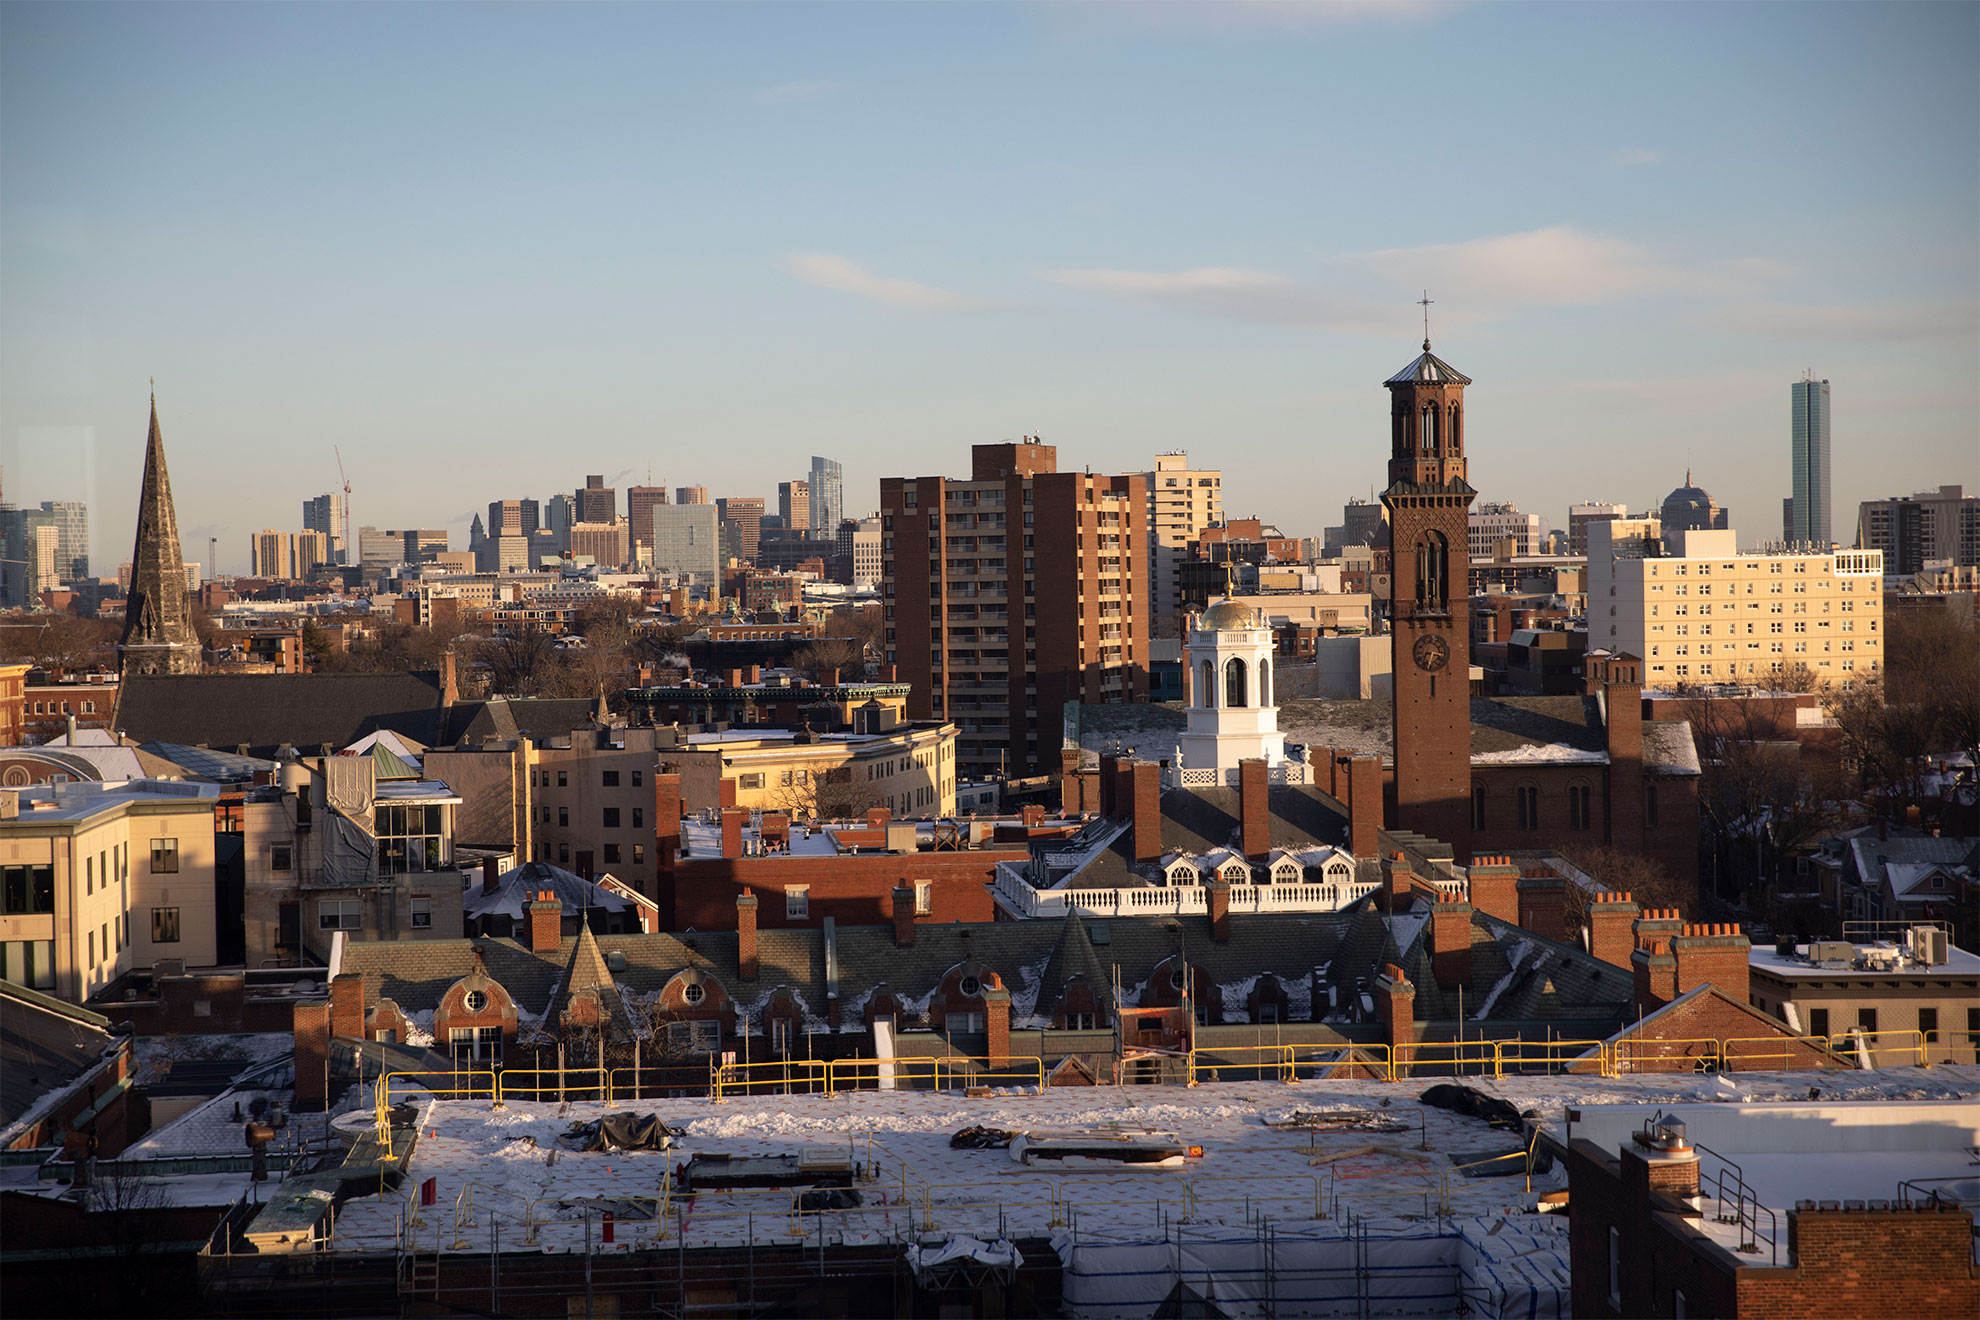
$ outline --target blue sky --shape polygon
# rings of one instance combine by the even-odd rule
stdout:
[[[128,557],[150,376],[156,376],[187,554],[242,572],[252,530],[298,527],[300,500],[336,485],[335,444],[351,474],[354,524],[448,526],[462,547],[469,513],[490,500],[570,489],[588,472],[769,497],[817,451],[846,461],[849,508],[871,508],[881,475],[964,473],[969,444],[1040,433],[1070,466],[1136,471],[1174,447],[1224,470],[1228,509],[1312,535],[1383,478],[1386,376],[1414,355],[1425,285],[1438,352],[1470,376],[1472,484],[1562,524],[1572,499],[1653,503],[1693,468],[1751,542],[1776,534],[1788,479],[1789,384],[1806,368],[1833,380],[1837,530],[1862,498],[1952,481],[1980,489],[1980,7],[1970,4],[1483,5],[203,6],[0,6],[0,449],[8,499],[88,498],[98,572]]]

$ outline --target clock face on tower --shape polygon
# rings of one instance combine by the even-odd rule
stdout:
[[[1417,640],[1412,649],[1413,659],[1420,669],[1433,672],[1442,669],[1449,659],[1450,649],[1445,639],[1437,634],[1427,634]]]

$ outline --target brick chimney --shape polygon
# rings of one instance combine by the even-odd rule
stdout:
[[[1633,925],[1633,937],[1635,948],[1645,948],[1659,941],[1666,942],[1681,932],[1685,924],[1679,909],[1643,909]]]
[[[1676,999],[1676,959],[1671,953],[1669,940],[1665,938],[1651,938],[1631,952],[1635,997],[1639,1012],[1648,1014]]]
[[[1680,997],[1708,983],[1739,1003],[1749,1002],[1750,943],[1738,924],[1693,924],[1685,926],[1670,942],[1675,961],[1675,991]]]
[[[498,857],[484,857],[481,865],[482,875],[482,888],[484,894],[492,894],[499,888],[500,878],[500,863]]]
[[[743,671],[739,668],[727,670],[727,682],[726,686],[732,689],[741,687],[743,683]]]
[[[1062,747],[1060,753],[1060,772],[1061,814],[1067,816],[1077,815],[1083,810],[1078,773],[1080,754],[1078,748]]]
[[[1406,912],[1412,905],[1415,886],[1415,876],[1409,863],[1400,850],[1395,850],[1382,862],[1383,886],[1376,894],[1378,910],[1390,913]]]
[[[1519,871],[1507,856],[1501,855],[1474,856],[1468,871],[1468,892],[1471,905],[1479,912],[1513,925],[1519,925],[1520,908],[1518,891]]]
[[[836,668],[829,668],[823,671],[821,686],[830,687],[838,687],[840,679],[840,671]]]
[[[1119,808],[1117,802],[1117,781],[1119,757],[1111,752],[1103,752],[1099,759],[1100,814],[1107,819],[1116,818]]]
[[[752,982],[758,979],[759,969],[757,926],[758,897],[753,893],[745,892],[736,897],[738,939],[737,952],[739,975],[742,980]]]
[[[1128,799],[1127,805],[1132,814],[1132,845],[1136,862],[1147,862],[1159,859],[1164,851],[1162,833],[1161,766],[1153,761],[1135,760],[1122,763],[1123,787]]]
[[[1519,909],[1518,926],[1544,938],[1564,942],[1567,937],[1565,912],[1566,882],[1564,878],[1547,871],[1519,877],[1517,884]]]
[[[1632,655],[1620,654],[1609,657],[1603,666],[1604,679],[1603,698],[1608,755],[1610,759],[1609,786],[1610,843],[1619,850],[1634,851],[1642,849],[1645,831],[1645,795],[1643,761],[1642,661]]]
[[[330,983],[331,1033],[333,1037],[363,1039],[366,983],[363,973],[347,973],[333,978]]]
[[[1204,881],[1212,941],[1219,943],[1228,943],[1230,928],[1229,911],[1230,887],[1227,881],[1216,875]]]
[[[459,701],[456,657],[451,647],[443,652],[440,659],[441,705],[443,709],[449,709]]]
[[[540,953],[556,953],[560,949],[562,934],[562,904],[551,890],[537,892],[536,897],[526,905],[529,946],[531,950]]]
[[[670,869],[679,853],[681,836],[682,803],[679,773],[657,772],[653,774],[654,796],[655,857],[657,866],[663,870]]]
[[[1472,946],[1472,905],[1457,901],[1437,901],[1431,910],[1432,962],[1433,972],[1438,985],[1447,989],[1470,984],[1471,978]]]
[[[331,1037],[332,1004],[327,1001],[296,1003],[293,1010],[293,1040],[292,1055],[295,1077],[295,1110],[303,1112],[319,1112],[327,1107],[327,1066]]]
[[[1589,951],[1593,957],[1625,969],[1631,969],[1630,955],[1634,944],[1633,926],[1638,916],[1638,909],[1629,891],[1607,891],[1589,903],[1587,918],[1589,942]]]
[[[992,1067],[1007,1064],[1010,1058],[1010,1029],[1011,993],[999,985],[994,987],[986,987],[983,993],[987,1039],[986,1044],[987,1061]]]
[[[1239,772],[1241,853],[1249,860],[1264,860],[1270,850],[1269,764],[1262,758],[1240,760]]]
[[[1349,814],[1349,850],[1356,858],[1374,858],[1380,855],[1379,833],[1383,818],[1383,790],[1381,761],[1374,757],[1351,757],[1345,767],[1347,786],[1346,804]]]
[[[721,855],[724,859],[742,857],[742,828],[750,813],[746,809],[735,807],[723,807],[721,814]]]
[[[1376,979],[1373,995],[1377,1018],[1384,1030],[1384,1037],[1393,1055],[1417,1042],[1414,1018],[1414,988],[1399,966],[1386,964]],[[1398,1077],[1406,1075],[1406,1066],[1398,1066],[1395,1073]]]
[[[761,682],[761,669],[759,665],[753,664],[746,667],[745,673],[747,682],[753,685]]]
[[[909,948],[915,943],[915,915],[914,890],[908,885],[895,885],[891,891],[894,940],[896,948]]]

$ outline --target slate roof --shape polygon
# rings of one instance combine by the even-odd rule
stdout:
[[[379,729],[389,729],[428,746],[439,740],[443,718],[440,677],[436,670],[407,673],[330,673],[234,675],[128,675],[120,687],[116,719],[119,727],[135,740],[232,750],[245,743],[253,756],[270,757],[285,742],[305,754],[315,754],[323,743],[340,749]]]
[[[575,996],[588,992],[596,996],[606,1012],[609,1024],[608,1034],[619,1039],[629,1039],[634,1033],[621,996],[615,984],[595,935],[588,925],[583,925],[572,945],[571,959],[566,967],[555,1010],[558,1018],[567,1010]]]
[[[1240,830],[1239,790],[1230,787],[1170,788],[1161,795],[1163,854],[1180,853],[1197,856],[1235,844]],[[1346,845],[1348,824],[1334,800],[1314,785],[1271,785],[1267,794],[1269,843],[1272,848],[1299,849],[1322,845]],[[1137,872],[1133,856],[1132,829],[1119,834],[1110,845],[1078,871],[1071,883],[1077,888],[1142,887],[1152,883]]]
[[[477,746],[485,740],[514,741],[525,731],[538,738],[564,735],[593,723],[595,703],[588,699],[520,699],[500,698],[457,704],[449,710],[438,743],[448,747],[464,742]]]
[[[1588,695],[1498,696],[1471,700],[1471,751],[1478,765],[1516,763],[1525,759],[1542,765],[1550,758],[1598,763],[1606,760],[1606,728],[1600,701]],[[1281,715],[1287,735],[1310,746],[1329,746],[1363,755],[1377,755],[1392,762],[1394,753],[1392,705],[1388,700],[1309,700],[1292,703]],[[1698,774],[1699,764],[1689,724],[1681,719],[1644,721],[1644,759],[1646,772],[1670,775]]]
[[[629,901],[619,894],[545,861],[530,861],[501,874],[492,892],[478,882],[465,891],[463,902],[464,917],[470,920],[491,915],[507,915],[517,920],[523,919],[526,904],[538,893],[548,890],[556,895],[566,915],[576,915],[590,908],[622,913],[630,907]]]
[[[901,1001],[911,1026],[946,973],[965,961],[976,961],[1001,975],[1012,993],[1014,1025],[1029,1015],[1050,1016],[1072,975],[1084,975],[1105,994],[1116,966],[1131,1002],[1159,964],[1181,951],[1221,986],[1269,973],[1284,982],[1303,983],[1324,967],[1323,982],[1338,987],[1343,1005],[1389,961],[1402,965],[1417,985],[1417,1016],[1425,1020],[1455,1016],[1455,996],[1439,991],[1429,967],[1424,912],[1387,918],[1365,903],[1347,912],[1231,917],[1227,943],[1212,942],[1207,917],[1153,917],[918,926],[914,945],[896,949],[891,927],[839,927],[835,936],[843,1030],[864,1030],[863,1006],[882,984]],[[739,1006],[755,1013],[779,987],[789,987],[822,1022],[826,1004],[824,936],[820,930],[766,929],[758,933],[759,977],[749,984],[738,977],[735,931],[590,936],[601,955],[623,954],[627,967],[613,978],[622,995],[648,996],[690,966],[720,982]],[[566,936],[554,953],[535,954],[512,939],[350,943],[346,948],[343,970],[367,973],[367,1004],[388,996],[410,1013],[428,1009],[472,967],[472,948],[481,946],[489,974],[509,991],[527,1019],[561,1007],[560,991],[584,936]],[[1632,974],[1596,961],[1575,946],[1555,943],[1474,913],[1474,964],[1465,1004],[1471,1020],[1509,964],[1509,949],[1521,939],[1551,952],[1539,974],[1502,992],[1486,1021],[1628,1016]]]
[[[1430,352],[1430,344],[1426,338],[1423,345],[1423,353],[1409,364],[1386,380],[1384,385],[1418,383],[1449,384],[1465,385],[1471,383],[1470,379]]]
[[[0,1129],[12,1124],[28,1112],[41,1097],[74,1081],[96,1065],[112,1042],[107,1018],[13,983],[0,983]]]

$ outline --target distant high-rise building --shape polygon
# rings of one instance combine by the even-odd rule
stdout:
[[[313,529],[293,534],[291,539],[293,548],[291,554],[294,576],[301,578],[308,577],[318,568],[332,563],[329,537],[324,533]]]
[[[294,536],[275,529],[263,529],[250,538],[250,577],[287,580],[296,576],[295,543]]]
[[[357,533],[359,561],[363,577],[373,581],[385,576],[395,567],[404,561],[404,540],[401,532],[394,530],[383,530],[368,526],[361,526]],[[478,515],[475,521],[478,529],[479,521]]]
[[[81,501],[51,501],[42,501],[38,510],[28,510],[21,516],[28,527],[47,525],[56,528],[56,573],[61,584],[70,585],[82,582],[89,577],[88,528],[87,504]]]
[[[1175,636],[1181,609],[1176,566],[1189,556],[1188,546],[1208,527],[1223,520],[1221,470],[1189,468],[1187,452],[1177,451],[1158,455],[1156,470],[1142,474],[1147,485],[1149,604],[1154,628],[1163,636]]]
[[[716,501],[723,527],[724,543],[730,555],[743,560],[753,562],[757,556],[761,533],[761,520],[766,502],[760,497],[727,497]]]
[[[1826,379],[1817,381],[1810,375],[1792,385],[1792,493],[1790,541],[1826,548],[1833,544],[1831,516],[1831,478],[1830,382]]]
[[[650,550],[652,543],[652,508],[668,503],[668,492],[665,486],[643,485],[628,488],[627,521],[634,546]]]
[[[570,529],[570,557],[588,557],[600,568],[617,569],[631,557],[625,520],[616,518],[600,523],[579,522]]]
[[[1514,543],[1514,555],[1529,556],[1540,554],[1542,520],[1537,514],[1523,513],[1511,502],[1483,504],[1470,511],[1468,517],[1468,549],[1472,560],[1488,560],[1494,557],[1494,550],[1501,541],[1510,540]]]
[[[535,499],[515,499],[490,502],[486,532],[489,537],[511,536],[530,537],[539,529],[539,506]]]
[[[851,580],[856,583],[862,581],[878,585],[884,572],[882,522],[877,516],[859,520],[841,519],[836,539],[836,552],[848,561]]]
[[[653,568],[656,573],[671,576],[691,588],[719,590],[721,563],[721,535],[716,507],[706,503],[678,503],[653,508]]]
[[[1980,566],[1980,496],[1964,496],[1961,485],[1943,485],[1932,491],[1860,503],[1857,540],[1858,548],[1881,550],[1888,573],[1907,576],[1922,572],[1928,563],[1947,563],[1957,566]]]
[[[543,507],[544,525],[551,535],[553,552],[560,555],[569,550],[569,529],[577,520],[577,502],[573,494],[560,493],[550,497]]]
[[[805,480],[779,482],[778,488],[778,515],[784,528],[803,533],[813,530],[810,514],[810,483]]]
[[[843,471],[840,462],[814,455],[811,460],[809,487],[809,528],[819,536],[834,535],[844,515],[843,500]]]
[[[1585,502],[1570,505],[1568,521],[1568,553],[1575,555],[1587,555],[1588,529],[1590,522],[1607,521],[1628,517],[1626,505],[1601,502]]]
[[[33,590],[37,593],[55,590],[62,585],[59,528],[51,523],[44,522],[33,525],[31,529],[30,560],[32,571]]]
[[[140,675],[198,673],[202,667],[200,645],[191,623],[189,593],[154,395],[134,546],[132,577],[119,649],[121,672],[126,679]]]
[[[1708,492],[1692,484],[1692,473],[1687,469],[1686,485],[1671,492],[1661,505],[1661,530],[1665,545],[1671,546],[1677,533],[1696,530],[1727,530],[1729,526],[1729,511],[1718,506]]]
[[[696,485],[677,487],[675,492],[674,504],[691,506],[712,504],[709,487]]]
[[[1352,546],[1387,547],[1388,533],[1385,508],[1381,503],[1353,498],[1343,507],[1343,523],[1338,526],[1324,528],[1322,556],[1329,559],[1340,558],[1345,549]]]
[[[610,524],[617,516],[615,488],[605,487],[603,475],[587,475],[585,486],[575,491],[577,522],[600,524]]]
[[[302,525],[305,530],[320,532],[328,536],[332,556],[331,563],[344,564],[348,562],[347,548],[345,544],[345,497],[339,492],[327,492],[302,503]]]
[[[1027,441],[973,446],[970,479],[889,477],[881,481],[886,657],[909,687],[908,712],[913,719],[953,720],[959,727],[958,760],[965,776],[1037,774],[1057,766],[1066,703],[1132,702],[1147,695],[1150,636],[1147,602],[1147,495],[1142,474],[1112,476],[1057,471],[1055,447]]]

